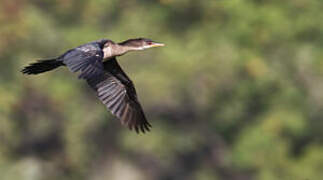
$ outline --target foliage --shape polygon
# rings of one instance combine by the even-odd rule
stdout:
[[[72,0],[0,0],[0,175],[2,180],[21,179],[165,179],[255,179],[259,180],[286,179],[314,180],[323,178],[323,102],[323,12],[323,1],[319,0],[248,0],[219,0],[215,1],[171,0],[88,1]],[[144,135],[137,135],[123,127],[110,115],[85,83],[79,80],[64,68],[38,76],[24,76],[18,71],[25,65],[36,59],[56,56],[68,49],[87,42],[102,38],[108,38],[118,42],[133,37],[147,37],[167,44],[163,48],[128,54],[118,60],[136,85],[139,98],[153,127],[152,132]]]

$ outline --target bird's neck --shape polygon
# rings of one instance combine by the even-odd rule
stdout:
[[[104,50],[104,59],[107,59],[112,57],[124,55],[126,53],[131,51],[135,51],[142,50],[141,48],[135,47],[124,45],[119,44],[115,43],[116,44],[112,44],[104,49],[103,52]]]

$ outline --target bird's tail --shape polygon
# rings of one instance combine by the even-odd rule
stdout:
[[[62,61],[58,61],[57,59],[50,59],[46,60],[40,60],[25,67],[20,71],[24,74],[29,74],[27,75],[33,74],[37,74],[52,70],[60,66],[64,65]]]

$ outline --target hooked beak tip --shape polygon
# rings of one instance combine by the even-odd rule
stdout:
[[[166,45],[162,43],[161,43],[155,43],[151,46],[154,47],[162,47]]]

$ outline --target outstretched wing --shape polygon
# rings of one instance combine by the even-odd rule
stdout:
[[[139,131],[144,132],[149,130],[151,126],[147,121],[141,106],[137,98],[136,91],[132,82],[128,77],[123,71],[117,62],[115,58],[108,60],[103,63],[104,67],[104,73],[86,79],[88,83],[97,93],[98,98],[101,100],[112,113],[114,115],[120,120],[122,124],[128,126],[131,130],[135,129],[138,134]]]
[[[103,53],[102,49],[99,47],[98,43],[89,43],[76,48],[69,51],[64,54],[60,59],[62,59],[63,63],[68,67],[70,71],[75,72],[80,72],[79,78],[86,79],[97,76],[103,73]]]

